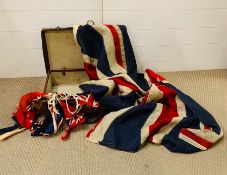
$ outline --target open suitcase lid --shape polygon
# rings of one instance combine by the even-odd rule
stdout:
[[[43,53],[45,64],[47,74],[50,70],[71,69],[78,69],[80,70],[84,68],[81,50],[78,44],[74,41],[73,30],[72,28],[51,28],[47,29],[42,29],[41,33],[42,41]]]

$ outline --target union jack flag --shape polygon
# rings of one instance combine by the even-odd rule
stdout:
[[[88,75],[92,81],[83,83],[80,87],[85,91],[91,91],[97,101],[103,106],[111,112],[103,116],[86,135],[87,140],[96,143],[109,147],[132,152],[137,151],[143,143],[147,140],[153,143],[164,145],[169,150],[174,152],[191,153],[196,152],[210,148],[215,142],[223,136],[223,132],[211,114],[190,97],[182,92],[167,81],[160,75],[149,69],[146,69],[144,74],[137,73],[137,67],[134,54],[127,31],[126,27],[122,25],[88,25],[80,26],[74,25],[74,34],[76,42],[80,45],[84,61],[84,66]]]

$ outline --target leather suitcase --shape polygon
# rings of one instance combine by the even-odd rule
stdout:
[[[81,52],[79,45],[75,42],[73,34],[73,28],[61,28],[57,27],[59,28],[54,28],[44,29],[41,31],[42,43],[43,53],[45,64],[46,69],[47,77],[44,89],[44,92],[64,92],[73,95],[79,92],[81,92],[79,88],[79,84],[88,80],[89,79],[85,71],[84,72],[83,60]]]

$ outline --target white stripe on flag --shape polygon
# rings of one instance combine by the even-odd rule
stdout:
[[[122,85],[118,85],[119,91],[118,90],[119,93],[117,94],[121,95],[119,96],[126,95],[132,92],[132,89],[131,89],[127,87]]]
[[[147,103],[154,101],[156,101],[160,100],[163,96],[163,92],[159,90],[157,86],[154,84],[152,84],[152,85],[148,92],[148,96],[146,102]]]
[[[85,54],[81,54],[83,55],[83,58],[84,62],[92,65],[96,67],[97,65],[98,60],[95,58],[89,57],[89,56]]]
[[[149,88],[152,84],[152,83],[147,73],[145,71],[144,73],[144,77],[147,82],[149,86]]]
[[[89,137],[86,138],[86,140],[87,140],[94,143],[98,143],[103,140],[103,138],[106,132],[113,121],[121,115],[127,111],[134,107],[134,106],[126,108],[125,108],[118,111],[112,112],[108,114],[105,116],[104,117],[101,122],[95,130],[91,133]]]
[[[58,128],[57,126],[56,119],[56,115],[58,115],[54,112],[52,112],[52,116],[51,114],[52,118],[52,120],[54,129],[54,133],[56,133]]]

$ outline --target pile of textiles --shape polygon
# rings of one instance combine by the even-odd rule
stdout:
[[[14,114],[12,118],[16,123],[14,126],[6,128],[0,129],[0,139],[4,139],[17,132],[24,130],[24,128],[31,130],[31,136],[46,136],[56,132],[63,126],[64,122],[67,126],[65,130],[65,135],[60,137],[63,141],[69,138],[70,132],[73,129],[77,126],[85,122],[90,123],[96,122],[101,116],[105,115],[104,110],[94,99],[92,95],[88,93],[79,94],[74,96],[71,96],[64,93],[59,94],[55,93],[32,92],[24,95],[21,99],[18,105],[17,110]]]
[[[93,128],[87,133],[86,138],[88,141],[109,147],[131,152],[137,151],[145,141],[163,145],[169,150],[173,152],[191,153],[209,149],[213,144],[223,136],[223,132],[211,114],[190,97],[182,92],[167,81],[161,76],[149,69],[145,70],[144,74],[137,73],[137,67],[134,54],[127,31],[126,27],[121,25],[93,25],[75,26],[73,27],[76,42],[80,45],[84,61],[84,67],[91,81],[85,82],[79,86],[84,92],[75,96],[70,96],[64,93],[60,94],[54,93],[47,94],[43,93],[31,93],[24,96],[25,100],[21,99],[22,103],[18,107],[18,111],[13,115],[16,123],[13,127],[0,129],[0,133],[4,139],[11,132],[19,132],[24,128],[30,129],[33,135],[48,135],[57,131],[64,123],[66,126],[66,134],[61,138],[64,140],[68,138],[70,130],[87,121],[87,123],[96,122]]]

